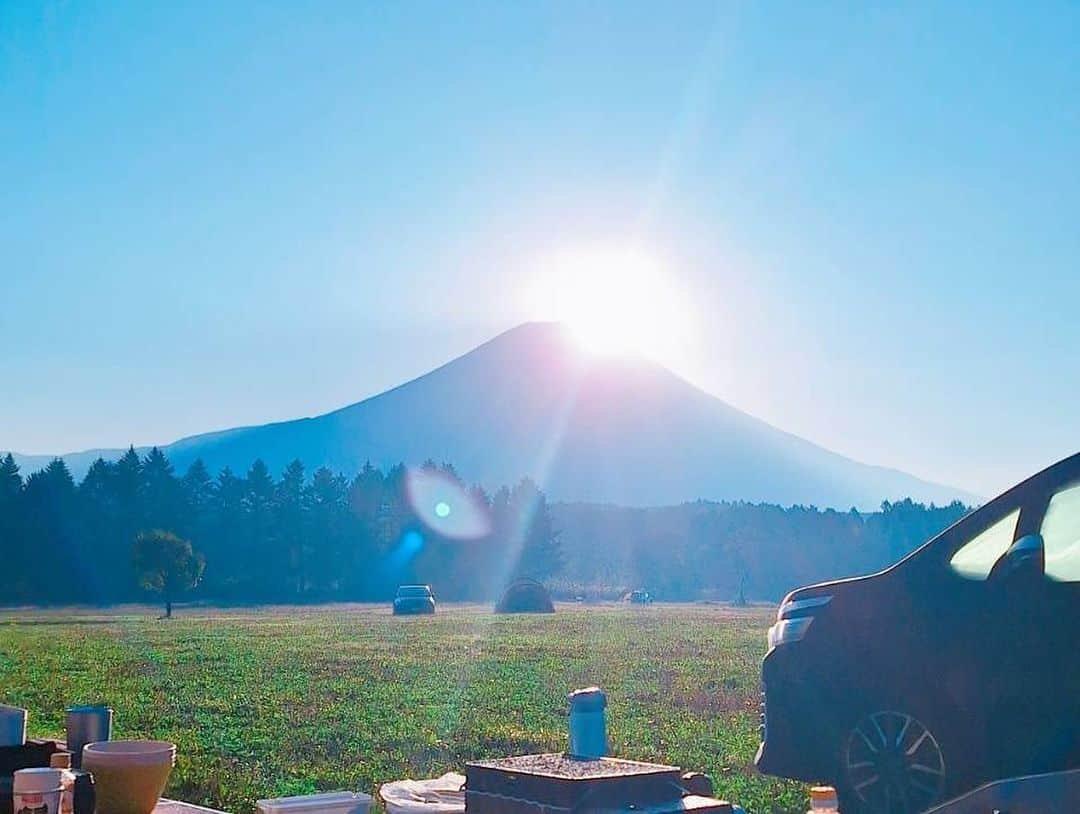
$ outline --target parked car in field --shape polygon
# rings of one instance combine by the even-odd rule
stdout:
[[[1080,767],[1080,457],[1079,453],[1031,477],[957,522],[894,566],[872,576],[820,584],[787,595],[768,634],[769,649],[763,663],[762,742],[755,762],[764,773],[814,782],[826,781],[839,788],[844,814],[915,814],[942,800],[993,779]]]
[[[626,601],[632,604],[640,604],[644,605],[651,604],[653,600],[651,594],[645,590],[638,589],[630,592],[626,597]]]
[[[398,589],[393,605],[393,615],[435,614],[436,604],[430,585],[402,585]]]

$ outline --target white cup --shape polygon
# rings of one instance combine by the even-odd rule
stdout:
[[[58,788],[51,791],[13,792],[13,814],[59,814],[60,802],[63,788]]]
[[[26,743],[27,711],[21,708],[0,704],[0,746],[22,746]]]
[[[62,773],[60,769],[48,768],[32,768],[15,771],[13,781],[13,814],[59,814],[62,791]]]

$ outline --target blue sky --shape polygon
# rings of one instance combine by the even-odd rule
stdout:
[[[410,378],[538,312],[524,294],[541,257],[593,244],[648,246],[694,304],[694,351],[675,365],[685,376],[744,410],[845,454],[987,494],[1080,447],[1080,228],[1080,7],[1075,4],[918,4],[392,3],[84,3],[0,4],[0,447],[32,453],[171,440],[193,432],[324,412]]]

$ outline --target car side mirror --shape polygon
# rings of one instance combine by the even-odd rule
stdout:
[[[1038,534],[1028,534],[1015,541],[1009,549],[998,559],[990,573],[989,580],[994,581],[1011,580],[1021,575],[1037,576],[1041,577],[1044,572],[1045,559],[1043,538]]]

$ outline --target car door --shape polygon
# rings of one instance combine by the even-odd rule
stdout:
[[[997,562],[987,582],[988,611],[982,680],[988,692],[985,724],[996,776],[1011,776],[1061,770],[1075,764],[1080,723],[1080,499],[1080,471],[1072,466],[1048,470],[1030,484],[1017,525],[1015,547]],[[1027,568],[1011,568],[1018,553],[1038,552]]]
[[[1043,578],[1032,584],[1024,598],[1030,598],[1031,605],[1020,646],[1024,684],[1020,691],[1029,699],[1023,707],[1029,711],[1027,732],[1011,734],[1027,751],[1020,756],[1027,772],[1056,771],[1080,765],[1080,606],[1080,472],[1065,471],[1050,479],[1031,524],[1024,532],[1038,534],[1043,546]]]
[[[923,590],[930,613],[922,617],[933,645],[928,660],[931,674],[928,693],[939,698],[939,739],[944,747],[950,790],[954,792],[999,776],[1003,764],[997,757],[997,720],[1004,700],[1015,698],[1018,684],[1017,666],[1024,662],[1020,652],[1024,628],[1012,611],[1017,586],[1009,579],[990,580],[996,565],[1020,536],[1023,521],[1030,513],[1030,490],[1025,483],[969,516],[955,529],[948,546],[942,546],[947,564],[939,571],[941,584],[931,583]]]

